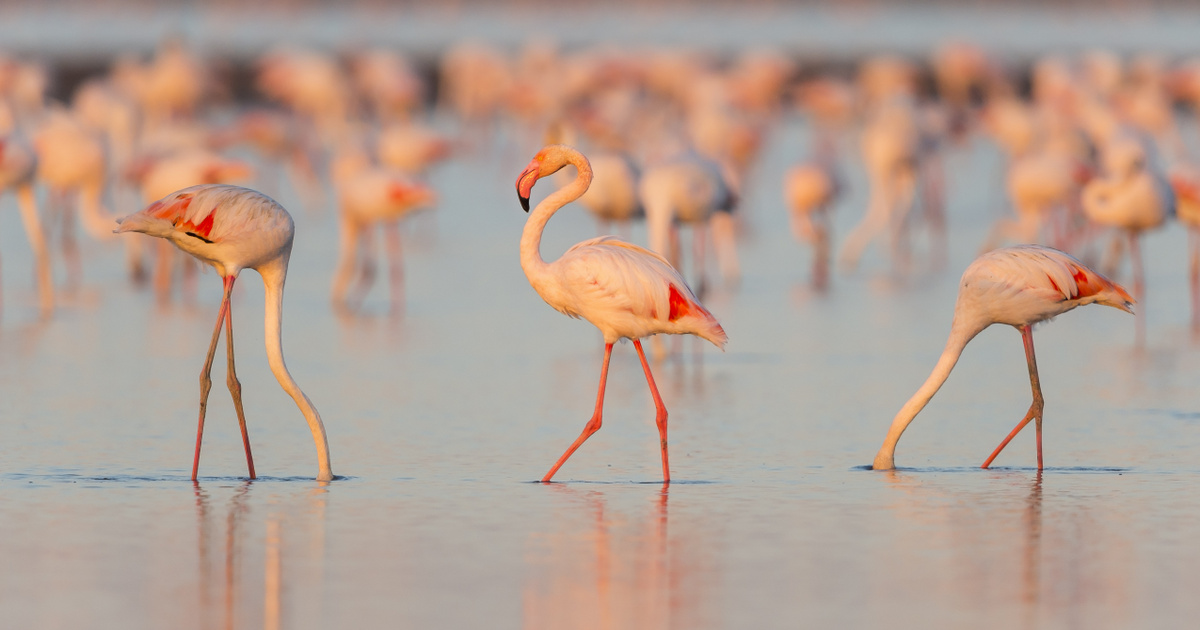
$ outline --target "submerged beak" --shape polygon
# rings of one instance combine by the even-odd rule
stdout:
[[[523,209],[529,213],[529,199],[530,193],[539,176],[540,168],[540,164],[537,159],[533,159],[520,175],[516,182],[516,190]]]

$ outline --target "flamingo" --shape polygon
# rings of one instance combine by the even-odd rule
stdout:
[[[295,230],[291,215],[275,201],[257,191],[230,185],[201,184],[174,192],[138,212],[119,219],[116,233],[139,232],[169,240],[181,250],[214,267],[223,280],[224,295],[201,376],[201,391],[196,448],[191,479],[196,480],[209,390],[211,386],[210,372],[222,324],[226,325],[227,381],[239,420],[250,476],[256,478],[241,400],[241,386],[236,376],[234,365],[231,295],[235,281],[243,269],[255,269],[263,279],[265,292],[265,342],[269,365],[284,391],[290,395],[306,418],[316,446],[319,468],[318,481],[333,480],[325,429],[317,410],[293,379],[285,364],[282,351],[282,297]]]
[[[1175,213],[1175,198],[1166,174],[1148,159],[1145,148],[1137,137],[1123,133],[1110,142],[1103,152],[1103,159],[1106,176],[1093,179],[1083,189],[1081,199],[1083,211],[1093,223],[1122,229],[1126,234],[1130,250],[1134,295],[1139,300],[1144,299],[1145,286],[1143,265],[1139,242],[1142,231],[1160,227]],[[1138,316],[1136,334],[1139,346],[1144,339],[1145,329],[1144,316]],[[1114,268],[1118,261],[1113,260]]]
[[[364,241],[368,246],[367,256],[363,261],[361,272],[361,292],[367,291],[374,276],[374,261],[369,248],[375,235],[370,230],[376,224],[383,224],[390,262],[389,274],[392,309],[398,313],[403,303],[403,268],[398,220],[416,211],[431,207],[437,197],[435,191],[398,170],[371,165],[363,152],[345,146],[336,157],[332,168],[334,184],[338,192],[341,221],[341,243],[339,261],[332,285],[331,298],[335,309],[345,309],[350,301],[356,306],[361,300],[361,294],[351,301],[346,296],[354,269],[359,244]]]
[[[1177,201],[1176,211],[1179,221],[1187,227],[1189,234],[1189,282],[1191,291],[1193,331],[1200,331],[1200,169],[1187,164],[1176,166],[1170,174],[1170,182]]]
[[[810,243],[814,246],[813,285],[817,290],[827,289],[830,248],[830,242],[828,210],[841,191],[841,184],[831,142],[820,142],[814,159],[793,166],[785,173],[783,187],[793,233],[797,241]]]
[[[15,134],[0,138],[0,192],[11,188],[15,192],[26,233],[35,257],[35,271],[38,285],[41,317],[49,317],[53,310],[54,300],[48,247],[37,209],[33,185],[33,180],[36,169],[35,157],[31,148]]]
[[[605,348],[595,412],[581,434],[543,478],[547,483],[578,447],[600,428],[606,381],[613,344],[622,337],[632,340],[642,365],[656,408],[656,422],[659,432],[664,483],[670,482],[667,440],[667,412],[657,388],[641,343],[641,338],[660,333],[696,335],[723,349],[728,337],[714,316],[702,307],[679,273],[661,255],[610,236],[603,236],[578,243],[554,262],[548,263],[541,258],[540,249],[542,232],[550,217],[563,206],[584,194],[592,180],[592,170],[587,157],[567,145],[548,145],[538,152],[517,179],[516,188],[523,208],[528,212],[530,192],[537,180],[551,175],[569,164],[577,168],[576,180],[544,199],[530,214],[523,231],[520,248],[521,265],[534,289],[553,308],[572,317],[582,317],[597,327],[604,336]]]
[[[1061,251],[1037,245],[1021,245],[994,250],[981,255],[967,268],[962,277],[951,330],[944,352],[930,376],[897,414],[873,465],[876,470],[893,469],[895,448],[903,432],[944,383],[968,342],[994,322],[1014,326],[1021,334],[1026,354],[1033,396],[1032,404],[1025,416],[981,466],[986,469],[1013,437],[1032,420],[1036,418],[1038,470],[1042,469],[1042,440],[1041,436],[1043,400],[1033,347],[1032,326],[1083,305],[1095,303],[1111,306],[1132,313],[1133,297],[1123,288]]]
[[[730,214],[736,202],[736,197],[719,164],[709,159],[693,153],[687,153],[647,168],[639,183],[639,193],[646,216],[648,237],[652,249],[678,263],[678,254],[675,250],[676,222],[692,224],[694,255],[692,265],[699,287],[699,292],[702,296],[706,290],[705,228],[718,211]],[[725,230],[730,238],[733,232]],[[715,237],[716,227],[713,223]]]

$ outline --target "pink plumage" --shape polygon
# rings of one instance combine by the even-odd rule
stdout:
[[[656,420],[660,433],[664,481],[670,481],[666,432],[667,414],[642,349],[640,338],[656,334],[692,334],[708,340],[722,349],[728,338],[717,320],[702,306],[675,269],[660,255],[610,236],[596,238],[576,244],[558,260],[548,263],[541,258],[539,249],[542,232],[550,217],[560,208],[583,195],[592,181],[592,170],[587,158],[573,148],[563,145],[550,145],[538,152],[517,180],[516,188],[523,206],[527,211],[530,191],[538,179],[549,176],[569,164],[576,166],[577,175],[572,183],[547,197],[530,214],[521,239],[521,264],[532,286],[547,303],[562,313],[589,321],[602,332],[605,342],[605,353],[595,413],[578,439],[542,479],[548,481],[577,448],[600,427],[607,372],[613,344],[621,338],[631,339],[639,355],[657,410]]]
[[[995,322],[1015,326],[1022,335],[1030,377],[1033,401],[1026,415],[983,464],[986,469],[1013,437],[1032,420],[1036,419],[1038,468],[1042,468],[1041,430],[1043,401],[1032,341],[1032,326],[1083,305],[1095,303],[1111,306],[1132,313],[1133,299],[1126,290],[1064,252],[1032,244],[998,249],[981,255],[967,268],[962,277],[951,330],[944,352],[926,381],[896,415],[883,445],[874,460],[873,469],[894,469],[894,450],[903,432],[944,383],[965,347],[978,333]]]
[[[281,387],[292,397],[307,421],[317,450],[319,469],[317,480],[333,480],[324,425],[315,407],[291,377],[282,355],[282,297],[294,235],[294,223],[289,213],[274,200],[256,191],[231,185],[197,185],[170,194],[141,211],[119,219],[116,232],[139,232],[168,240],[185,252],[213,266],[223,279],[224,295],[201,377],[201,394],[196,446],[191,479],[196,481],[209,390],[211,386],[210,371],[222,325],[226,328],[229,387],[241,427],[250,478],[255,478],[255,473],[241,400],[241,387],[234,368],[231,302],[233,285],[242,269],[254,269],[262,276],[265,290],[265,337],[268,362]]]

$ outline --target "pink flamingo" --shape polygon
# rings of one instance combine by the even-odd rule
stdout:
[[[48,317],[53,311],[54,301],[49,254],[45,236],[37,209],[33,185],[33,180],[36,168],[35,159],[32,149],[16,137],[11,135],[7,137],[0,137],[0,191],[11,189],[15,192],[28,240],[35,256],[35,266],[42,317]]]
[[[1043,400],[1033,346],[1032,325],[1052,318],[1082,305],[1097,303],[1114,307],[1132,313],[1133,299],[1125,289],[1085,266],[1073,257],[1054,249],[1033,245],[1024,245],[993,250],[977,258],[963,274],[948,342],[942,355],[930,376],[897,414],[873,465],[876,470],[893,469],[895,448],[903,432],[944,383],[968,342],[994,322],[1014,326],[1021,334],[1026,354],[1033,396],[1033,401],[1026,415],[981,466],[986,469],[1013,437],[1032,420],[1036,418],[1038,470],[1042,469],[1042,440],[1041,436]]]
[[[1142,232],[1162,226],[1175,211],[1175,198],[1166,174],[1150,160],[1142,143],[1135,135],[1121,134],[1109,142],[1102,154],[1105,175],[1093,179],[1086,184],[1081,193],[1081,203],[1085,214],[1092,222],[1124,231],[1128,241],[1133,277],[1133,294],[1139,301],[1144,299],[1145,284],[1140,242]],[[1145,341],[1145,316],[1143,310],[1137,318],[1136,338],[1139,346]],[[1113,252],[1119,256],[1119,241],[1114,241]],[[1112,264],[1114,268],[1120,261],[1114,257]]]
[[[333,177],[338,193],[341,221],[341,242],[338,266],[334,275],[331,298],[336,310],[349,306],[346,296],[353,273],[360,243],[366,242],[367,255],[362,262],[360,291],[365,293],[373,279],[375,269],[370,247],[374,235],[370,230],[377,224],[383,225],[391,265],[389,274],[392,308],[397,313],[403,304],[403,266],[401,254],[401,242],[398,223],[400,219],[413,212],[431,206],[436,200],[436,192],[395,169],[372,166],[364,154],[348,147],[342,149],[335,159]],[[360,295],[349,301],[356,306],[361,299]]]
[[[547,483],[578,447],[600,428],[606,380],[613,344],[621,338],[631,339],[638,354],[656,407],[656,423],[659,431],[664,482],[670,482],[667,440],[667,411],[660,396],[642,347],[641,338],[659,333],[696,335],[723,349],[727,336],[717,320],[701,306],[680,275],[664,258],[650,251],[609,236],[598,237],[575,245],[556,261],[547,264],[540,255],[540,243],[543,230],[550,217],[563,206],[583,195],[592,181],[592,170],[587,158],[576,150],[564,145],[549,145],[538,152],[516,181],[516,187],[523,209],[529,210],[528,198],[536,180],[549,176],[569,164],[576,166],[577,176],[572,183],[547,197],[531,213],[523,231],[520,249],[522,266],[532,286],[545,301],[557,310],[572,317],[582,317],[597,327],[604,336],[605,350],[595,411],[582,433],[541,480]]]
[[[1189,282],[1191,291],[1192,311],[1192,331],[1200,331],[1200,169],[1189,165],[1179,165],[1170,174],[1170,182],[1176,198],[1176,210],[1179,221],[1187,227],[1189,234]]]
[[[191,480],[196,481],[208,394],[211,387],[210,373],[222,324],[226,327],[227,383],[233,398],[241,429],[250,477],[256,478],[241,400],[241,386],[236,376],[234,362],[231,296],[235,280],[243,269],[253,269],[261,275],[265,290],[265,343],[270,368],[282,387],[293,399],[308,422],[316,446],[319,466],[318,481],[333,480],[326,433],[319,413],[291,376],[284,362],[282,351],[282,296],[295,231],[292,217],[277,202],[255,191],[230,185],[197,185],[172,193],[141,211],[118,220],[119,226],[114,232],[139,232],[169,240],[181,250],[214,267],[223,280],[224,294],[205,363],[202,369],[198,432]]]
[[[793,166],[785,172],[783,184],[785,201],[788,207],[792,231],[797,241],[810,243],[814,247],[813,278],[814,289],[822,290],[828,287],[830,248],[830,230],[828,212],[830,206],[840,193],[841,186],[831,142],[820,142],[814,159]]]
[[[145,161],[145,171],[140,179],[141,196],[146,205],[175,191],[197,184],[227,183],[247,179],[253,175],[253,169],[246,163],[229,159],[207,150],[193,149],[174,153],[170,155],[149,157]],[[175,257],[166,241],[158,241],[154,279],[154,284],[159,300],[164,303],[169,300],[173,277],[172,270]],[[185,268],[184,274],[187,286],[185,294],[192,294],[194,274]]]

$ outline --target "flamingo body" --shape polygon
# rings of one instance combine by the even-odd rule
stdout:
[[[517,180],[516,187],[523,206],[527,210],[530,191],[538,179],[550,176],[568,164],[574,165],[578,172],[575,181],[546,198],[532,211],[524,229],[521,244],[521,264],[533,288],[551,306],[562,313],[589,321],[602,332],[605,342],[605,354],[595,412],[581,435],[542,479],[547,483],[576,449],[600,427],[606,379],[613,343],[622,338],[631,339],[639,355],[656,407],[656,423],[659,429],[664,481],[670,481],[667,445],[667,415],[640,343],[642,337],[660,333],[698,335],[723,349],[727,337],[717,320],[700,304],[676,270],[660,255],[612,237],[600,237],[577,244],[556,261],[548,263],[542,259],[539,251],[542,232],[548,220],[558,209],[583,195],[593,179],[590,161],[575,149],[562,145],[550,145],[539,151]]]
[[[874,459],[873,469],[894,469],[894,450],[903,432],[946,380],[968,342],[994,322],[1015,326],[1021,333],[1025,346],[1034,399],[1027,415],[984,463],[985,469],[1013,437],[1032,419],[1037,419],[1038,468],[1042,469],[1041,426],[1043,402],[1033,349],[1031,327],[1080,306],[1095,303],[1111,306],[1132,313],[1133,297],[1124,289],[1065,253],[1047,247],[1025,245],[998,249],[984,254],[975,260],[963,274],[950,335],[945,350],[929,378],[897,414],[882,447]]]
[[[266,350],[271,369],[283,389],[292,397],[307,421],[317,450],[319,469],[317,480],[333,480],[325,429],[319,413],[291,376],[284,362],[282,351],[282,296],[295,230],[291,215],[272,199],[255,191],[230,185],[196,185],[170,194],[141,211],[118,220],[119,226],[114,232],[140,232],[170,241],[183,251],[213,266],[224,280],[224,296],[205,364],[201,372],[201,391],[199,421],[192,479],[196,480],[209,389],[212,385],[209,375],[222,324],[226,327],[228,365],[227,380],[241,427],[250,477],[254,479],[255,474],[241,401],[241,389],[234,368],[231,298],[234,283],[242,269],[254,269],[262,276],[266,294],[265,307]]]

